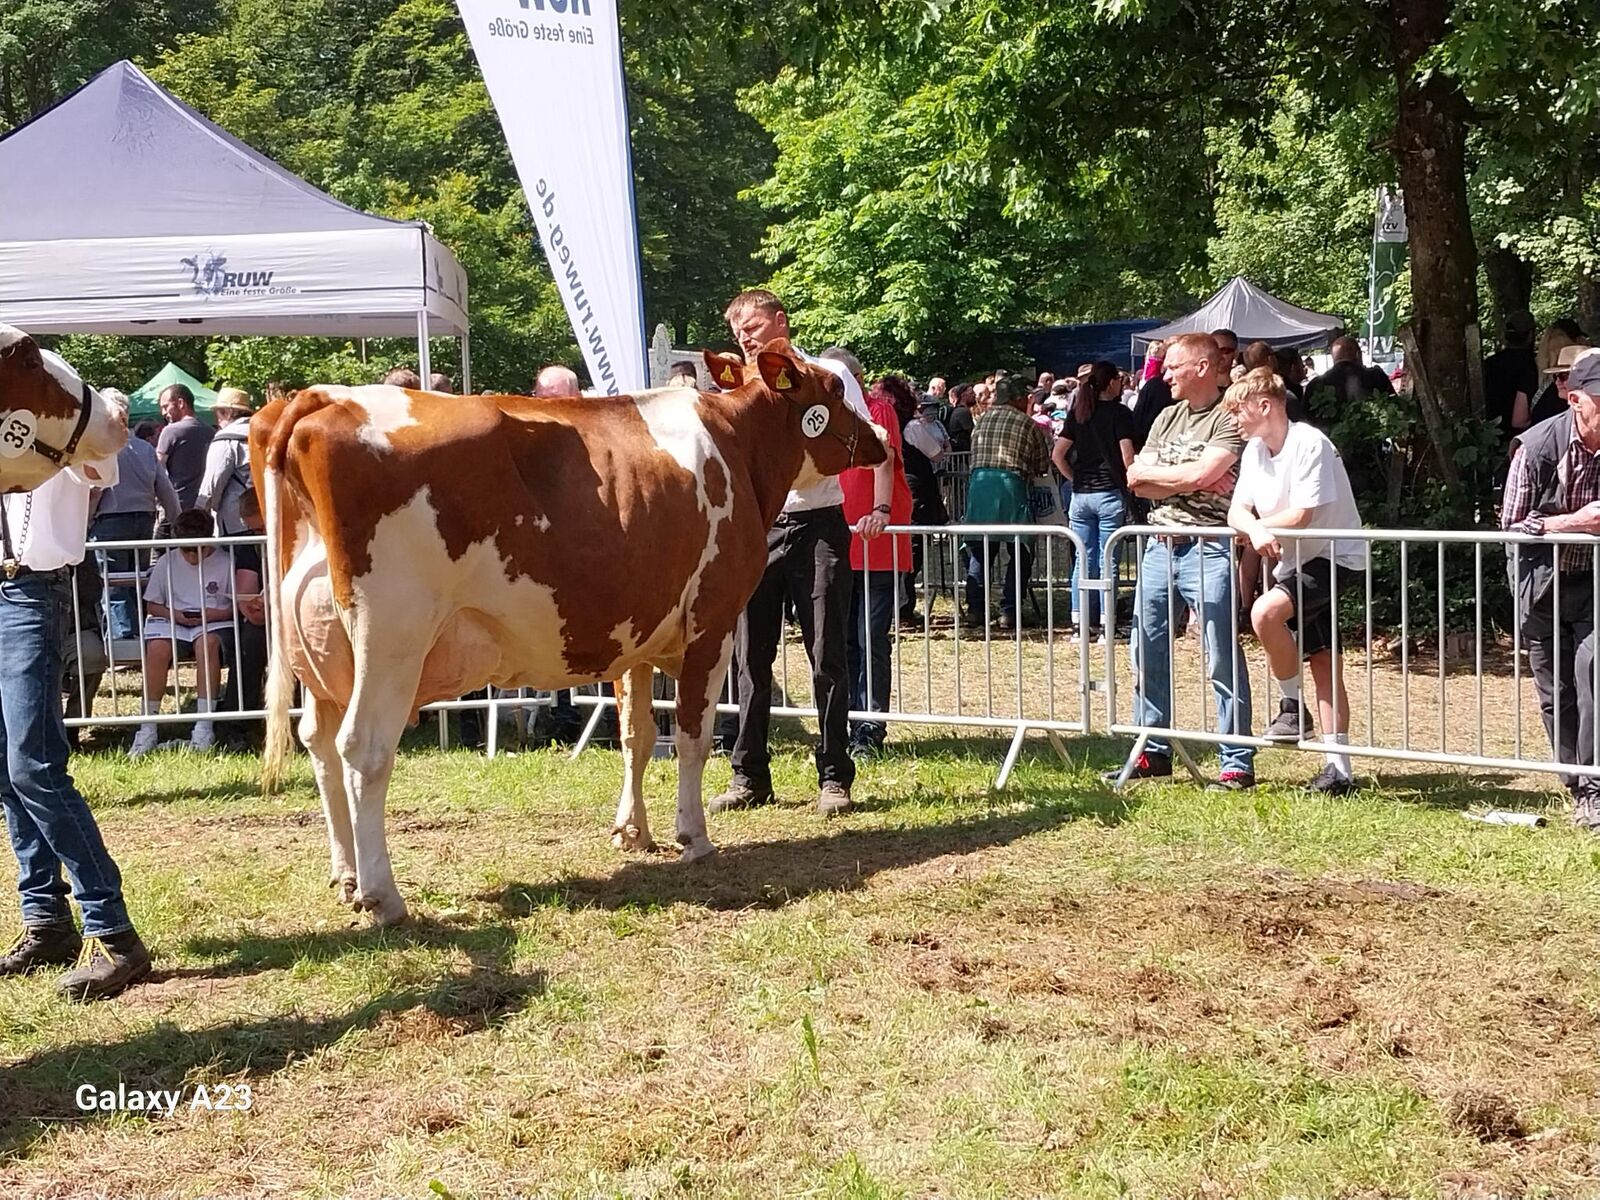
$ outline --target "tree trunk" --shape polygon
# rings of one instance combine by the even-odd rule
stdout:
[[[1407,214],[1411,263],[1412,322],[1423,371],[1445,424],[1434,436],[1443,438],[1441,458],[1454,455],[1453,427],[1471,419],[1472,395],[1468,374],[1466,330],[1476,324],[1476,254],[1470,221],[1465,164],[1467,104],[1454,80],[1436,70],[1419,82],[1417,63],[1443,39],[1454,0],[1389,0],[1395,40],[1398,110],[1394,151]]]
[[[1578,321],[1588,335],[1591,341],[1600,336],[1600,273],[1591,273],[1579,275],[1577,291]]]
[[[1494,341],[1499,345],[1499,335],[1503,334],[1507,319],[1512,313],[1528,310],[1532,304],[1533,268],[1513,250],[1497,246],[1492,246],[1484,251],[1482,260],[1494,305],[1494,316],[1496,324]]]

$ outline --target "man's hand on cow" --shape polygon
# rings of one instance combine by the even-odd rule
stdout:
[[[886,515],[875,511],[866,514],[858,522],[854,531],[865,540],[870,540],[881,535],[887,527],[888,519]]]

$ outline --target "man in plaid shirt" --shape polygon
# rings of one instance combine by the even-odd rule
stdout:
[[[1586,544],[1552,546],[1508,545],[1508,565],[1544,722],[1558,762],[1586,766],[1597,762],[1595,707],[1595,612],[1597,601],[1593,579],[1593,550]],[[1502,529],[1534,535],[1600,533],[1600,349],[1588,349],[1574,361],[1566,382],[1568,410],[1529,429],[1514,441],[1514,454],[1504,491],[1501,518]],[[1574,798],[1573,823],[1600,832],[1600,780],[1572,775],[1561,776]]]
[[[995,403],[976,423],[972,441],[971,468],[967,507],[963,520],[969,524],[1027,524],[1031,519],[1028,498],[1030,481],[1051,471],[1049,435],[1026,414],[1027,388],[1020,378],[1007,377],[997,381]],[[988,621],[988,591],[998,580],[1001,592],[1001,611],[997,627],[1003,630],[1016,628],[1018,577],[1025,585],[1032,575],[1032,539],[1011,540],[993,537],[970,539],[964,543],[967,554],[966,600],[970,620]],[[1015,559],[1000,573],[997,562],[1001,548],[1006,546]]]

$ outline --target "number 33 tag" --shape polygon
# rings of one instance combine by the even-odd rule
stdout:
[[[35,443],[37,418],[30,410],[20,409],[6,414],[0,422],[0,458],[16,458],[30,450]]]
[[[808,438],[816,438],[826,431],[830,420],[829,411],[825,405],[818,404],[807,409],[802,418],[802,432]]]

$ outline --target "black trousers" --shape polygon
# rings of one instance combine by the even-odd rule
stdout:
[[[1595,760],[1595,653],[1594,594],[1591,574],[1567,573],[1560,579],[1559,647],[1554,595],[1532,610],[1523,613],[1522,638],[1528,653],[1544,724],[1559,762],[1591,766]],[[1561,775],[1570,790],[1579,788],[1581,776]],[[1555,717],[1560,712],[1559,732]],[[1582,781],[1590,786],[1599,781]]]
[[[819,713],[820,737],[815,758],[819,781],[851,786],[855,767],[848,753],[847,632],[853,582],[849,564],[850,535],[840,506],[781,515],[768,534],[768,566],[737,627],[739,730],[731,755],[734,780],[758,792],[771,789],[769,738],[774,664],[782,635],[784,603],[787,597],[799,623],[812,668],[813,700]]]

